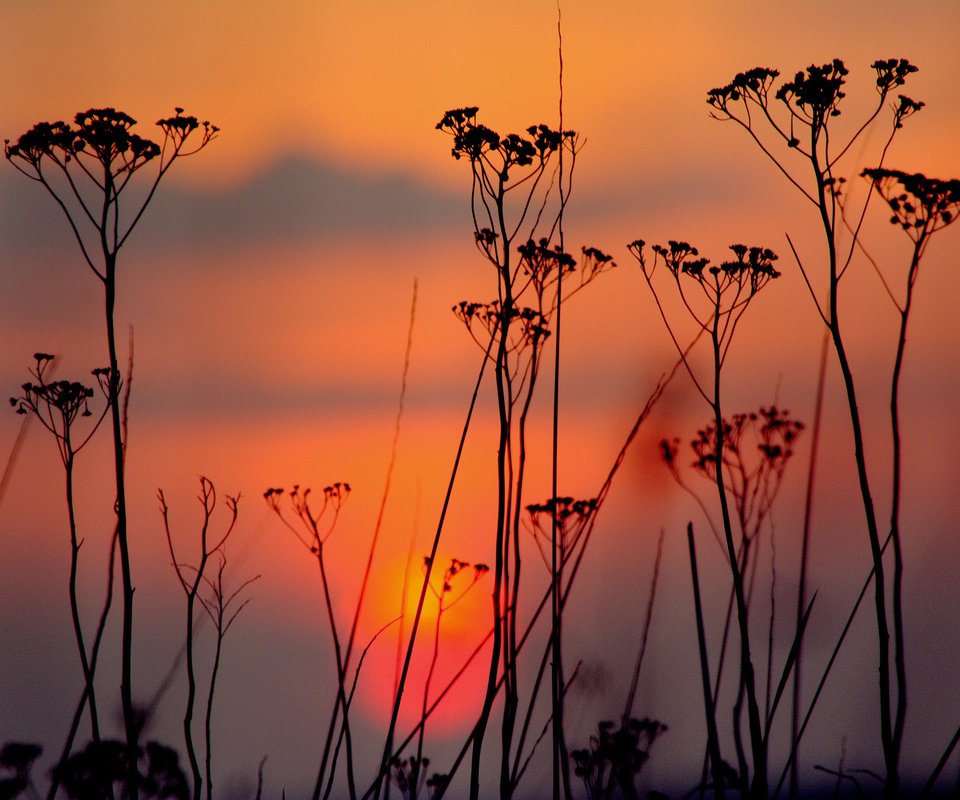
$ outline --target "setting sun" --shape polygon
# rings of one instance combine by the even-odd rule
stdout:
[[[449,689],[450,702],[441,703],[428,720],[428,729],[442,734],[469,728],[478,710],[483,688],[483,661],[481,645],[488,640],[489,597],[492,586],[491,579],[472,565],[465,566],[451,577],[448,573],[452,558],[437,556],[438,568],[433,572],[419,620],[420,634],[410,667],[400,718],[401,728],[412,728],[420,718],[428,676],[431,682],[427,704],[431,707],[459,672],[463,673]],[[377,568],[378,579],[371,584],[369,606],[365,613],[364,640],[370,640],[369,630],[380,620],[392,621],[371,647],[367,657],[373,680],[364,698],[365,708],[381,723],[388,722],[392,702],[417,608],[424,577],[424,556],[419,556],[408,565],[398,557]],[[449,590],[441,594],[442,578],[447,575]]]

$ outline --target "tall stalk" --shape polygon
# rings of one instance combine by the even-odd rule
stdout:
[[[740,549],[734,538],[728,494],[735,490],[726,488],[725,453],[731,429],[722,414],[722,370],[739,321],[757,292],[780,273],[772,266],[778,257],[767,248],[731,245],[735,258],[714,266],[693,247],[684,242],[671,241],[667,246],[654,245],[652,261],[644,253],[645,243],[637,239],[630,247],[652,292],[664,323],[698,392],[713,413],[712,447],[703,454],[703,462],[709,466],[716,485],[721,514],[723,538],[735,602],[740,643],[740,663],[737,707],[742,695],[746,700],[752,760],[752,776],[748,776],[742,757],[740,780],[744,794],[759,800],[767,795],[767,750],[758,701],[749,627],[748,600],[745,591]],[[707,379],[699,378],[680,345],[653,281],[659,263],[670,273],[683,306],[694,322],[696,329],[709,337],[711,352],[711,371]],[[735,722],[734,735],[739,737],[739,727]]]
[[[22,385],[22,395],[10,399],[18,414],[36,417],[47,431],[54,437],[65,473],[65,495],[67,508],[71,556],[68,586],[71,617],[84,681],[85,702],[89,713],[92,740],[99,745],[101,738],[94,680],[95,653],[88,654],[79,607],[77,585],[80,548],[84,542],[78,537],[74,492],[75,464],[77,455],[90,440],[104,419],[112,397],[110,390],[111,379],[107,369],[93,370],[100,390],[106,402],[99,416],[89,428],[85,435],[75,438],[74,426],[80,418],[93,416],[88,406],[95,390],[80,383],[64,380],[54,381],[50,379],[54,357],[43,352],[34,355],[36,365],[30,374],[38,383],[29,382]]]
[[[906,274],[906,288],[902,302],[892,298],[898,313],[898,332],[895,358],[890,380],[889,410],[892,442],[890,538],[894,553],[894,572],[892,590],[895,641],[894,654],[898,691],[892,731],[893,742],[898,756],[903,737],[907,705],[903,604],[903,581],[904,565],[901,537],[902,449],[900,412],[900,386],[905,354],[908,327],[920,265],[932,235],[955,221],[960,210],[960,180],[939,180],[921,174],[879,168],[865,170],[863,174],[887,203],[892,213],[891,222],[905,231],[913,244]]]
[[[336,526],[340,511],[351,490],[349,483],[337,482],[323,488],[320,508],[311,507],[311,489],[296,485],[287,493],[281,488],[270,488],[263,495],[269,507],[315,559],[319,569],[326,615],[334,651],[337,684],[335,704],[327,727],[319,771],[314,791],[315,799],[322,792],[325,782],[330,781],[337,767],[337,760],[334,756],[334,738],[338,733],[339,722],[346,745],[346,769],[349,795],[352,800],[356,797],[352,736],[349,721],[349,708],[346,666],[337,620],[334,613],[324,555],[324,545]],[[297,524],[288,520],[281,504],[284,494],[288,494],[290,506]]]
[[[77,113],[74,127],[61,121],[37,123],[15,142],[5,144],[5,157],[23,174],[43,186],[64,213],[86,263],[103,285],[113,445],[116,526],[122,585],[121,679],[120,688],[126,743],[126,788],[129,800],[137,800],[139,791],[138,758],[141,720],[133,705],[132,681],[133,621],[133,583],[129,545],[124,472],[124,449],[120,396],[121,380],[115,330],[118,255],[152,199],[162,177],[177,158],[197,152],[216,136],[218,128],[176,109],[176,115],[157,122],[164,138],[161,145],[130,131],[137,122],[128,115],[109,107]],[[135,173],[153,161],[160,165],[125,217],[121,215],[121,196],[128,188]],[[202,127],[201,139],[191,151],[183,148],[193,132]]]
[[[799,631],[807,597],[807,579],[811,533],[814,486],[817,468],[821,426],[823,414],[823,401],[826,382],[826,371],[829,342],[829,334],[825,330],[820,354],[817,385],[814,408],[814,418],[811,436],[811,445],[805,491],[803,525],[797,595],[797,608],[795,622],[795,630]],[[794,675],[792,691],[791,728],[791,742],[797,746],[800,723],[800,711],[802,676],[802,641],[798,648],[797,665]],[[790,771],[790,800],[799,800],[799,758],[795,756],[792,760]]]
[[[745,691],[748,705],[748,722],[753,758],[753,776],[749,795],[756,800],[767,797],[767,776],[766,753],[763,744],[755,674],[751,651],[748,608],[736,545],[734,539],[727,491],[724,484],[723,460],[725,440],[721,401],[722,346],[720,328],[720,305],[719,296],[710,331],[714,362],[714,382],[712,400],[715,427],[717,431],[716,444],[716,480],[724,537],[735,597],[740,638],[740,688]]]
[[[454,138],[453,157],[467,159],[471,167],[474,238],[481,253],[498,275],[496,299],[489,303],[462,302],[453,310],[491,359],[496,387],[498,432],[496,467],[497,503],[495,521],[492,598],[493,638],[482,707],[472,735],[470,798],[478,797],[481,755],[487,727],[502,675],[504,690],[500,743],[500,795],[505,798],[512,796],[512,751],[519,699],[517,659],[517,628],[521,583],[520,515],[526,466],[526,422],[550,318],[556,309],[555,286],[560,271],[575,269],[573,258],[549,243],[558,219],[548,205],[555,178],[545,186],[540,185],[554,156],[565,149],[575,152],[575,135],[571,132],[557,132],[544,125],[527,128],[528,137],[513,134],[503,137],[476,121],[476,107],[449,110],[437,126]],[[542,223],[546,212],[551,223]],[[561,185],[569,176],[560,174]]]
[[[559,408],[561,353],[561,309],[563,298],[563,270],[559,270],[557,275],[556,298],[555,364],[553,390],[552,431],[551,496],[555,502],[551,525],[551,634],[552,650],[551,691],[553,800],[560,800],[562,787],[564,799],[570,800],[571,795],[569,761],[564,732],[564,703],[565,685],[563,667],[561,596],[563,559],[560,549],[563,543],[557,540],[559,530],[556,504],[558,497]],[[559,72],[558,101],[559,130],[564,129],[564,93],[562,20],[559,2],[557,23]],[[566,203],[564,180],[564,153],[561,147],[559,154],[560,180],[559,184],[560,200],[557,222],[559,248],[562,252],[565,247],[563,216]]]
[[[229,605],[252,580],[245,581],[232,595],[224,595],[223,572],[226,564],[225,545],[235,528],[238,516],[238,497],[227,497],[225,503],[231,515],[223,533],[219,538],[213,538],[210,527],[217,503],[217,494],[214,484],[207,477],[201,477],[198,499],[204,513],[200,530],[200,555],[196,565],[191,565],[177,559],[170,522],[169,508],[162,490],[157,493],[169,552],[175,572],[186,599],[186,627],[185,640],[187,696],[182,724],[184,739],[193,779],[193,800],[201,800],[206,783],[206,800],[212,799],[211,754],[211,724],[213,700],[220,663],[223,637],[245,603],[226,616]],[[215,626],[217,637],[204,718],[204,770],[202,774],[193,731],[193,719],[197,697],[197,684],[195,660],[195,617],[198,605],[206,612]],[[210,559],[215,557],[220,561],[216,578],[212,580],[206,573]],[[210,597],[205,597],[201,590],[207,587]]]
[[[699,582],[695,543],[692,523],[687,524],[687,535],[692,578],[701,679],[703,692],[707,730],[707,749],[713,782],[714,796],[719,800],[725,800],[725,781],[716,720],[715,702],[711,688],[710,674]],[[701,798],[703,792],[701,787]]]
[[[708,103],[714,108],[716,118],[736,122],[786,178],[815,208],[825,244],[826,301],[819,300],[799,253],[791,246],[816,308],[830,336],[841,373],[853,437],[857,480],[864,513],[873,570],[875,622],[878,642],[878,698],[885,797],[892,798],[900,794],[899,764],[907,699],[907,686],[899,522],[891,522],[891,533],[894,544],[894,579],[889,588],[883,562],[883,549],[865,450],[865,434],[857,397],[857,387],[842,328],[841,282],[857,249],[862,249],[860,234],[871,194],[854,216],[847,206],[844,191],[845,178],[837,174],[839,163],[883,111],[890,96],[917,68],[904,59],[879,60],[873,63],[878,101],[870,114],[838,145],[831,137],[831,122],[839,116],[848,69],[836,58],[829,64],[809,66],[773,91],[778,71],[759,67],[737,75],[731,83],[708,92]],[[899,94],[890,107],[892,124],[879,156],[879,171],[896,132],[923,104]],[[897,398],[902,345],[906,328],[902,322],[892,385],[891,416],[895,451],[899,449]],[[795,174],[774,150],[770,140],[806,160],[809,174]],[[895,452],[893,465],[894,501],[893,520],[899,519],[899,452]],[[849,230],[852,236],[846,251],[840,251],[840,235]],[[890,641],[891,606],[892,606],[893,645]]]
[[[431,584],[430,589],[437,601],[437,617],[435,623],[431,658],[424,684],[420,723],[417,737],[416,754],[411,763],[411,800],[413,800],[426,781],[426,769],[428,762],[423,753],[426,723],[430,710],[430,690],[439,657],[442,619],[444,614],[459,602],[489,570],[487,565],[480,563],[473,565],[473,579],[465,586],[456,585],[462,581],[458,577],[472,565],[468,562],[453,558],[448,568],[444,571],[439,590]],[[424,566],[432,566],[428,562]]]

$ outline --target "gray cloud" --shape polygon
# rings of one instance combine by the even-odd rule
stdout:
[[[226,189],[196,189],[163,185],[134,233],[138,246],[192,246],[210,243],[316,239],[358,234],[385,236],[405,232],[429,233],[463,224],[469,201],[463,193],[444,192],[430,187],[410,176],[400,173],[365,175],[345,170],[328,162],[291,154],[275,162],[237,186]],[[9,252],[26,252],[42,244],[60,247],[70,241],[69,230],[50,197],[40,186],[8,168],[0,170],[0,247]]]
[[[242,183],[233,187],[203,189],[166,184],[158,191],[133,238],[138,247],[174,248],[279,241],[315,241],[357,236],[383,238],[400,234],[432,234],[444,231],[462,231],[469,222],[468,192],[438,189],[405,173],[361,174],[310,156],[290,154],[265,167]],[[721,165],[703,168],[694,159],[685,169],[642,176],[627,176],[613,184],[597,186],[586,180],[577,184],[569,211],[583,223],[615,216],[636,217],[673,210],[679,213],[703,206],[716,206],[736,192],[744,177]],[[46,191],[8,167],[0,168],[0,252],[9,256],[45,249],[58,250],[75,247],[68,227]],[[127,209],[134,209],[137,197],[128,198]]]

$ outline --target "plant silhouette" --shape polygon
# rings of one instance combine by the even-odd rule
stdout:
[[[737,244],[729,246],[735,258],[714,265],[687,242],[671,240],[667,245],[653,245],[653,259],[648,258],[643,240],[636,240],[628,246],[639,264],[665,324],[698,393],[713,411],[712,437],[704,432],[708,453],[702,454],[704,468],[712,467],[718,494],[726,559],[730,570],[740,639],[740,653],[738,706],[744,696],[746,701],[753,775],[748,776],[746,759],[738,745],[741,791],[755,800],[767,795],[767,750],[765,726],[761,720],[752,651],[744,577],[733,532],[724,466],[727,462],[728,432],[722,409],[722,372],[735,332],[744,313],[759,291],[781,274],[773,267],[778,256],[767,248]],[[682,348],[654,283],[654,276],[661,265],[668,273],[686,311],[693,320],[697,336],[705,333],[709,340],[711,369],[705,379],[697,375]],[[721,764],[715,747],[712,768],[715,786],[722,786]],[[739,723],[733,728],[739,742]]]
[[[114,381],[108,368],[96,368],[92,373],[104,403],[101,411],[84,433],[74,429],[79,420],[96,416],[89,408],[96,394],[94,389],[76,381],[50,379],[54,356],[44,353],[35,353],[35,368],[30,372],[36,383],[29,382],[22,384],[20,396],[10,398],[11,404],[19,415],[33,415],[54,438],[65,473],[65,495],[67,504],[71,552],[69,582],[69,598],[72,623],[84,680],[84,694],[89,716],[93,743],[99,743],[101,735],[94,680],[102,623],[95,639],[96,643],[88,652],[78,599],[78,577],[79,555],[83,541],[78,535],[75,499],[75,463],[77,455],[93,437],[109,410],[112,400],[111,386]],[[67,751],[71,746],[80,720],[77,716],[68,736]]]
[[[131,800],[137,800],[137,719],[132,698],[133,582],[130,564],[124,471],[124,448],[120,401],[121,380],[115,331],[118,255],[144,213],[164,175],[178,158],[201,151],[217,134],[219,128],[176,109],[174,116],[158,120],[162,145],[132,131],[137,120],[113,108],[96,108],[75,114],[73,125],[63,122],[39,122],[13,142],[5,141],[5,157],[23,174],[44,188],[63,212],[79,246],[84,261],[103,286],[108,357],[109,399],[114,446],[117,534],[123,590],[121,697],[125,728],[129,777],[126,788]],[[120,205],[135,184],[133,178],[151,164],[159,165],[132,209]],[[193,134],[199,129],[199,142]]]
[[[244,601],[234,608],[240,593],[259,576],[245,581],[235,590],[229,593],[225,591],[223,577],[227,562],[225,545],[237,526],[239,496],[226,496],[225,504],[230,514],[230,519],[223,533],[216,538],[209,529],[217,506],[217,494],[213,481],[201,476],[198,499],[203,512],[200,534],[200,556],[196,566],[177,560],[171,527],[169,508],[162,490],[157,493],[171,560],[179,582],[186,598],[185,644],[188,691],[183,722],[184,740],[192,774],[193,800],[200,800],[205,782],[207,800],[212,800],[212,766],[211,726],[214,695],[220,664],[224,636],[248,601]],[[197,686],[194,650],[196,607],[198,603],[215,627],[216,644],[209,682],[204,723],[204,774],[201,773],[193,732],[193,716],[196,702]],[[212,578],[205,572],[212,557],[217,559],[216,577]]]
[[[907,707],[906,633],[903,606],[903,560],[899,519],[901,470],[899,424],[899,386],[908,319],[917,270],[930,235],[953,220],[957,193],[952,181],[936,181],[886,169],[885,160],[891,144],[906,122],[925,105],[896,91],[918,70],[909,60],[894,58],[873,61],[877,99],[861,123],[854,123],[853,132],[833,133],[843,105],[848,69],[840,58],[821,65],[813,64],[777,86],[778,70],[758,67],[736,75],[730,83],[708,91],[707,100],[719,120],[732,121],[744,130],[790,184],[813,206],[823,235],[827,297],[822,299],[815,290],[813,274],[790,239],[791,248],[818,313],[830,335],[841,372],[853,436],[857,474],[871,554],[878,653],[878,698],[885,796],[896,797],[901,793],[900,761]],[[882,540],[874,496],[872,471],[868,466],[864,443],[868,435],[860,410],[856,378],[842,324],[850,300],[840,289],[857,251],[865,248],[860,238],[872,191],[858,208],[851,207],[844,190],[848,179],[840,172],[854,146],[883,114],[888,126],[876,167],[863,172],[892,207],[894,223],[909,231],[915,247],[907,273],[906,299],[897,300],[878,267],[874,266],[901,320],[891,383],[890,415],[895,454],[891,468],[893,491],[890,533]],[[893,542],[894,559],[892,581],[882,558],[888,542]]]

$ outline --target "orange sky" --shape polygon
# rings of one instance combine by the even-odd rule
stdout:
[[[145,683],[156,679],[181,630],[158,612],[180,602],[166,559],[153,493],[163,485],[188,537],[197,474],[208,474],[224,492],[242,492],[243,552],[237,571],[264,574],[227,646],[220,750],[225,778],[240,781],[269,749],[271,787],[300,787],[316,718],[326,712],[316,675],[329,666],[314,566],[270,517],[259,496],[267,486],[349,480],[356,489],[330,548],[338,560],[339,600],[347,610],[377,508],[389,453],[414,277],[420,282],[408,404],[385,531],[384,564],[403,557],[414,529],[420,556],[432,530],[480,354],[448,312],[460,299],[486,299],[494,284],[472,248],[466,166],[450,159],[448,139],[433,129],[445,109],[478,104],[483,120],[503,133],[557,118],[556,4],[551,0],[415,0],[130,3],[38,1],[6,10],[0,36],[4,81],[0,136],[14,139],[36,121],[64,118],[92,106],[115,105],[150,125],[177,105],[222,127],[207,151],[175,166],[124,255],[119,315],[137,331],[130,460],[131,504],[143,527],[138,572],[148,640],[164,652],[143,654]],[[810,214],[739,131],[709,119],[704,92],[752,65],[777,66],[784,74],[839,56],[850,66],[850,118],[872,96],[870,60],[903,55],[921,67],[907,93],[928,103],[895,146],[890,165],[943,177],[959,175],[960,85],[955,79],[960,4],[943,0],[912,8],[884,0],[794,3],[563,1],[565,124],[584,135],[568,222],[568,240],[613,252],[620,267],[571,303],[566,341],[563,475],[569,490],[587,495],[598,488],[639,406],[671,362],[670,344],[625,243],[687,237],[716,259],[731,240],[768,244],[781,252],[784,277],[750,310],[731,366],[730,401],[750,408],[777,398],[807,416],[820,330],[782,235],[789,230],[809,259],[817,253]],[[33,426],[0,509],[0,582],[5,636],[24,646],[0,658],[0,681],[21,680],[22,697],[0,710],[0,738],[49,736],[45,720],[64,718],[78,680],[47,698],[59,679],[53,667],[26,681],[34,662],[73,665],[63,578],[67,555],[54,446]],[[38,348],[63,355],[62,374],[80,374],[102,361],[98,290],[51,202],[8,166],[0,178],[0,379],[13,394]],[[942,502],[957,487],[955,397],[960,336],[955,321],[957,230],[935,239],[920,283],[908,354],[914,471],[908,479],[918,534],[914,554],[919,589],[951,582],[939,536],[956,527],[956,508]],[[627,462],[577,608],[583,638],[570,645],[601,674],[633,656],[630,634],[605,654],[604,624],[641,606],[659,526],[678,532],[691,511],[657,468],[652,445],[660,435],[691,435],[705,415],[683,384],[666,397],[639,452]],[[482,536],[492,488],[492,416],[478,421],[449,525],[449,554],[473,561],[491,560]],[[824,507],[836,509],[820,564],[826,608],[842,609],[848,600],[835,569],[864,571],[863,537],[838,533],[861,522],[842,477],[824,490]],[[851,276],[851,294],[864,298],[849,331],[863,369],[886,370],[892,322],[875,279],[865,270]],[[677,742],[701,736],[699,708],[672,709],[670,630],[660,632],[643,699],[670,724]],[[91,483],[80,492],[90,537],[88,614],[98,608],[103,530],[109,527],[109,491]],[[668,546],[667,602],[687,613],[690,595],[680,539]],[[868,231],[893,275],[907,248],[880,216]],[[617,690],[578,698],[574,718],[584,731],[619,701]],[[851,700],[850,713],[828,730],[821,757],[833,760],[860,707]],[[867,382],[865,414],[881,425],[883,382]],[[12,448],[21,419],[0,415],[0,459]],[[800,501],[802,467],[784,501],[783,529]],[[918,690],[917,718],[928,722],[939,698]],[[105,463],[106,446],[86,452],[92,475]],[[159,724],[177,736],[176,697]],[[684,772],[679,755],[662,768],[665,781]],[[21,620],[42,619],[45,632],[34,641]],[[546,465],[539,464],[531,493],[545,493]],[[920,590],[911,609],[921,615],[934,601]],[[837,697],[855,683],[858,665],[852,660]],[[227,754],[230,729],[253,729]],[[843,416],[833,417],[835,441],[846,443]],[[874,754],[870,740],[850,744],[866,760]],[[371,655],[390,662],[394,639]],[[933,634],[916,629],[921,650]],[[869,443],[883,459],[886,439]]]
[[[1,34],[9,86],[0,118],[8,136],[38,120],[70,114],[75,107],[113,103],[148,123],[177,104],[218,123],[225,133],[217,149],[179,176],[184,180],[233,179],[288,151],[320,152],[356,170],[413,171],[459,185],[451,164],[440,157],[432,126],[445,108],[472,103],[512,128],[554,116],[556,109],[556,4],[548,0],[486,2],[481,14],[471,0],[424,0],[403,4],[382,0],[337,3],[304,1],[138,4],[134,14],[123,0],[66,5],[53,0],[43,0],[18,9]],[[950,155],[934,133],[957,125],[955,82],[950,80],[953,35],[960,11],[950,0],[928,3],[905,14],[897,2],[816,2],[764,7],[752,2],[590,2],[564,2],[567,120],[590,138],[590,157],[603,180],[623,174],[624,163],[638,178],[668,150],[688,143],[693,151],[718,133],[703,123],[706,108],[698,103],[706,90],[741,69],[758,64],[778,65],[785,72],[841,55],[852,68],[892,55],[909,57],[923,69],[913,89],[931,105],[921,122],[925,168],[951,167]]]

